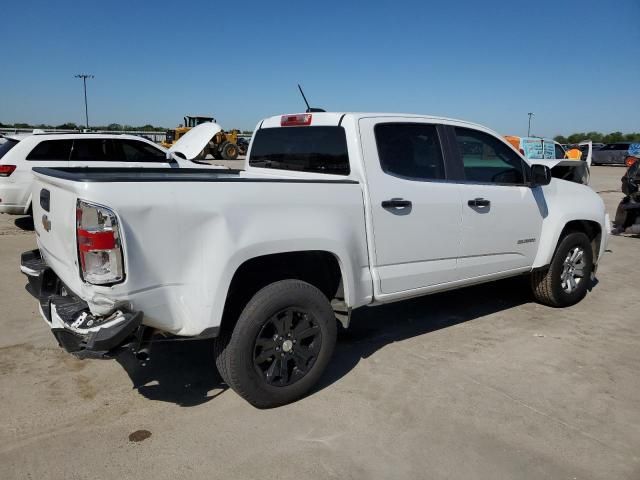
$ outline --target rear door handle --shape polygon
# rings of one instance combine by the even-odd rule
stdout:
[[[393,198],[391,199],[382,201],[381,206],[386,209],[395,208],[406,208],[412,206],[412,202],[408,200],[405,200],[401,198]]]
[[[468,200],[468,205],[471,207],[489,207],[490,205],[490,200],[489,200],[482,198],[474,198],[476,199]]]

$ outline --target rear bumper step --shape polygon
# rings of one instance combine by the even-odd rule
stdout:
[[[108,316],[94,316],[90,311],[87,303],[70,292],[53,271],[43,260],[38,249],[21,254],[21,271],[28,277],[27,291],[39,301],[41,313],[49,325],[60,346],[70,353],[80,358],[110,358],[139,338],[143,313],[122,308],[117,310]]]

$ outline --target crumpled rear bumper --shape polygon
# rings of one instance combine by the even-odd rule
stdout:
[[[60,346],[70,353],[80,358],[109,358],[140,337],[143,312],[120,308],[107,317],[92,315],[87,304],[68,290],[55,273],[43,260],[38,249],[22,253],[20,270],[28,277],[27,291],[38,300],[41,314],[50,327]]]

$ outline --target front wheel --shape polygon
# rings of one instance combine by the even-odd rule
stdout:
[[[216,361],[220,373],[229,386],[250,403],[259,408],[272,408],[292,402],[304,396],[319,379],[331,358],[335,346],[337,331],[335,315],[327,298],[315,287],[300,280],[282,280],[269,285],[258,292],[246,305],[232,333],[217,340]]]
[[[593,255],[591,243],[588,237],[583,232],[575,232],[567,235],[560,241],[549,268],[545,270],[534,272],[531,277],[532,283],[532,289],[536,300],[543,304],[555,307],[565,307],[573,305],[582,300],[586,295],[593,270]]]

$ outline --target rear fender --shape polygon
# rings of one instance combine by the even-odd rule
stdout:
[[[239,251],[230,259],[222,270],[223,274],[218,281],[219,288],[212,289],[216,292],[215,298],[212,297],[213,302],[207,306],[210,310],[210,321],[208,326],[217,326],[221,324],[229,288],[236,272],[244,263],[258,257],[284,253],[311,251],[323,251],[333,255],[339,266],[344,292],[345,303],[347,307],[355,308],[371,301],[371,279],[366,275],[367,269],[362,269],[351,261],[347,251],[342,251],[338,245],[333,245],[334,248],[328,248],[330,242],[324,241],[320,243],[312,241],[307,245],[298,245],[294,248],[283,250],[281,245],[258,244],[252,246],[248,249]]]

